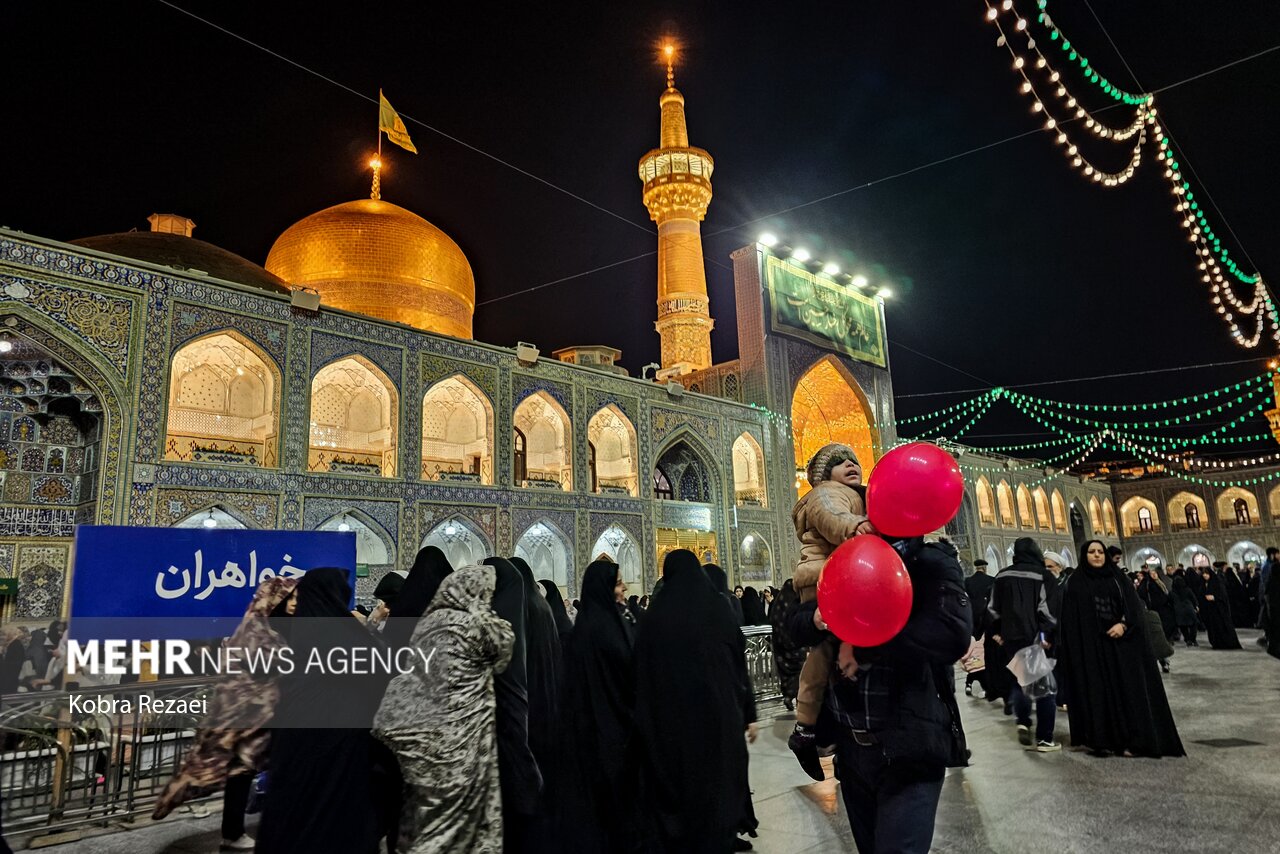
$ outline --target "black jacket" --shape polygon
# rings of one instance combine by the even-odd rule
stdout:
[[[897,543],[913,587],[912,609],[906,625],[893,639],[878,647],[855,650],[859,662],[882,663],[892,670],[892,707],[896,713],[893,722],[876,733],[890,761],[901,761],[930,767],[967,765],[968,753],[954,693],[953,666],[966,652],[972,639],[972,615],[956,550],[948,543],[925,543],[918,538]],[[817,645],[826,634],[812,624],[816,601],[798,607],[788,623],[794,638],[803,645]],[[851,692],[856,690],[853,682],[837,677],[829,691]]]
[[[1057,622],[1050,611],[1047,590],[1047,579],[1052,579],[1044,565],[1043,553],[1032,538],[1022,537],[1014,543],[1014,563],[1000,572],[996,578],[988,611],[990,620],[988,631],[992,634],[1001,636],[1007,649],[1012,652],[1034,643],[1042,631],[1050,641]]]
[[[984,571],[976,572],[965,580],[965,588],[969,596],[972,611],[973,633],[974,637],[981,637],[987,622],[987,611],[995,579]]]

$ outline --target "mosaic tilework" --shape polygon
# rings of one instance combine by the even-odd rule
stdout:
[[[121,376],[127,372],[129,337],[134,321],[134,300],[106,295],[54,284],[35,278],[0,275],[0,293],[7,297],[19,299],[48,318],[58,327],[69,330],[98,352]]]
[[[18,595],[15,605],[15,617],[19,619],[52,619],[60,615],[64,595],[70,550],[70,545],[20,545],[17,554]]]
[[[277,496],[252,493],[159,488],[156,497],[155,525],[169,526],[196,512],[216,505],[248,527],[258,529],[269,529],[277,527],[278,511],[278,500]]]
[[[719,423],[717,419],[700,416],[687,411],[654,406],[650,413],[650,436],[655,445],[661,442],[672,433],[683,428],[693,428],[704,440],[715,441],[720,435]]]
[[[537,391],[543,391],[558,402],[564,409],[566,413],[573,414],[572,392],[558,383],[543,377],[513,372],[512,376],[513,390],[513,405],[517,406],[527,397]]]
[[[402,549],[402,565],[409,566],[412,562],[412,555],[416,554],[418,544],[438,525],[452,518],[464,519],[487,540],[487,545],[492,549],[497,540],[497,524],[498,508],[493,506],[455,505],[437,504],[422,502],[418,504],[417,534],[413,549]],[[406,563],[404,555],[410,556]]]
[[[311,530],[344,511],[352,511],[384,540],[391,555],[396,553],[399,540],[399,503],[384,501],[354,501],[342,498],[307,496],[303,498],[304,506],[302,521],[304,530]]]
[[[192,340],[207,334],[227,329],[232,329],[252,342],[269,355],[278,369],[285,363],[288,329],[286,325],[243,314],[231,314],[224,310],[182,302],[175,300],[172,304],[172,334],[170,346],[171,354]]]
[[[312,334],[311,351],[311,368],[310,375],[314,376],[322,367],[339,358],[357,354],[363,356],[378,366],[398,389],[402,387],[402,366],[404,351],[399,348],[317,331]]]

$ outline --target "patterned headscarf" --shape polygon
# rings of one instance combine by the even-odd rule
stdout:
[[[834,467],[845,461],[851,461],[858,462],[858,458],[852,448],[844,444],[832,443],[824,446],[816,452],[807,465],[807,480],[811,486],[816,486],[821,482],[829,480]]]

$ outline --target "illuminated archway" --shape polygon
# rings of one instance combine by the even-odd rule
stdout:
[[[538,521],[529,527],[518,540],[515,547],[515,555],[522,558],[529,564],[535,579],[550,579],[562,589],[569,589],[572,569],[572,550],[564,534],[554,525],[546,521]]]
[[[569,416],[557,401],[544,391],[537,391],[525,398],[516,408],[513,416],[514,438],[514,480],[516,486],[572,491],[572,430]]]
[[[1002,527],[1016,528],[1017,524],[1013,504],[1013,492],[1007,481],[1001,479],[996,488],[996,494],[1000,517]]]
[[[1136,496],[1127,500],[1121,507],[1120,516],[1123,523],[1124,536],[1133,536],[1160,532],[1160,523],[1156,505],[1151,501],[1142,497]]]
[[[1066,507],[1062,494],[1058,489],[1055,489],[1051,496],[1051,503],[1054,529],[1060,533],[1068,533],[1068,521]]]
[[[874,465],[880,437],[873,424],[872,409],[861,389],[844,367],[831,356],[826,356],[813,365],[796,383],[792,399],[791,425],[797,470],[804,470],[812,456],[823,446],[830,443],[846,444],[854,450],[863,468],[863,481],[867,480]],[[797,485],[802,496],[811,488],[802,477]]]
[[[1101,505],[1096,496],[1091,496],[1088,503],[1089,519],[1093,537],[1100,537],[1105,535],[1106,531],[1103,522]]]
[[[1257,498],[1253,493],[1238,487],[1229,487],[1220,493],[1216,501],[1219,522],[1222,527],[1256,526],[1261,524]]]
[[[435,384],[424,395],[422,410],[422,444],[420,474],[424,480],[458,481],[493,484],[494,413],[488,398],[467,377],[454,375]]]
[[[1198,544],[1194,544],[1184,547],[1176,560],[1185,567],[1209,567],[1215,559],[1213,553],[1203,546]]]
[[[308,467],[310,471],[394,477],[396,473],[398,395],[388,376],[364,356],[351,355],[330,363],[317,372],[311,386],[310,444]]]
[[[1115,508],[1110,498],[1105,498],[1102,504],[1102,516],[1105,528],[1107,534],[1113,536],[1117,535],[1118,531]],[[1152,504],[1152,511],[1154,519],[1155,508],[1154,504]]]
[[[975,490],[980,524],[987,526],[994,526],[996,522],[995,504],[994,493],[989,482],[984,476],[980,476],[975,485]]]
[[[1037,487],[1032,494],[1034,505],[1037,526],[1041,530],[1048,531],[1052,531],[1052,520],[1049,505],[1048,497],[1043,487]]]
[[[732,448],[735,500],[737,504],[766,507],[767,501],[764,477],[764,457],[761,447],[751,434],[744,432],[734,442]]]
[[[229,513],[221,506],[215,505],[192,513],[174,523],[171,527],[178,528],[231,529],[245,529],[249,527],[239,518]]]
[[[1036,527],[1036,521],[1032,509],[1030,492],[1025,485],[1018,485],[1015,490],[1019,522],[1022,528],[1034,530]]]
[[[604,530],[593,545],[590,553],[593,557],[606,556],[618,565],[623,579],[628,585],[641,583],[642,564],[639,546],[629,532],[614,523]]]
[[[224,330],[192,340],[173,354],[169,382],[165,459],[225,464],[273,467],[277,465],[281,375],[273,360],[251,341],[233,330]]]
[[[488,556],[493,554],[494,550],[485,535],[468,520],[458,517],[454,517],[439,524],[426,535],[420,544],[420,548],[433,545],[440,548],[454,568],[479,564]]]
[[[589,421],[587,429],[590,457],[591,491],[602,494],[638,495],[638,460],[636,432],[630,420],[614,405],[610,404],[596,412]]]
[[[1210,522],[1207,506],[1203,498],[1187,491],[1182,491],[1173,496],[1168,503],[1167,512],[1170,529],[1175,532],[1186,530],[1209,530]]]

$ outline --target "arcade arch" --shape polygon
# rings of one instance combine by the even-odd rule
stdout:
[[[317,372],[311,386],[310,445],[308,467],[310,471],[392,477],[396,476],[396,458],[399,403],[397,390],[383,371],[363,356],[351,355],[329,363]]]
[[[493,484],[494,410],[486,395],[467,377],[457,374],[433,384],[424,395],[422,407],[422,442],[420,475],[423,480],[460,481],[487,484]]]
[[[516,408],[513,416],[514,442],[513,479],[516,486],[572,491],[572,429],[569,417],[561,405],[548,393],[540,390],[529,395]]]
[[[879,435],[873,424],[872,409],[858,384],[843,366],[829,354],[816,362],[797,381],[792,395],[791,417],[796,469],[802,472],[814,454],[823,446],[830,443],[841,443],[853,448],[862,466],[864,483],[869,476],[876,460],[876,449],[879,445]],[[799,495],[807,493],[811,487],[802,477],[798,482]]]

